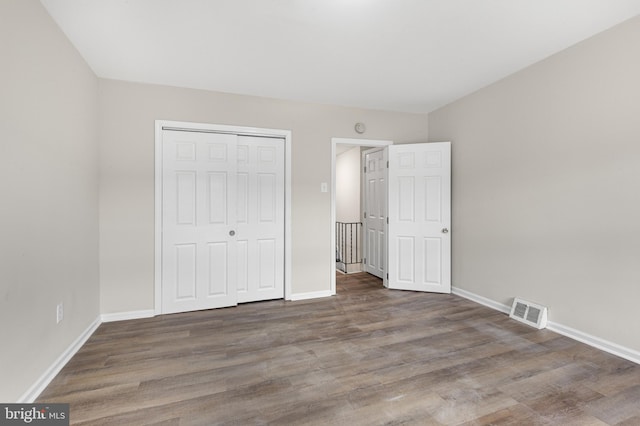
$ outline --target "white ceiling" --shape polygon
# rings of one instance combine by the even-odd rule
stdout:
[[[640,0],[40,0],[99,77],[302,101],[408,112],[429,112],[640,13]]]

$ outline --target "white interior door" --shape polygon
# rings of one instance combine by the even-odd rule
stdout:
[[[236,283],[237,279],[235,237],[233,233],[236,220],[236,209],[229,206],[236,206],[236,175],[237,171],[236,150],[237,136],[224,134],[174,131],[164,130],[163,135],[162,275],[162,313],[171,313],[231,306],[237,303]]]
[[[450,267],[451,261],[450,223],[451,159],[449,142],[435,143],[394,145],[388,147],[389,164],[388,175],[389,220],[388,229],[388,287],[395,289],[450,293],[451,289]]]
[[[364,230],[364,249],[363,270],[380,278],[386,279],[386,248],[387,244],[386,227],[387,208],[386,157],[386,151],[382,148],[375,148],[363,151],[364,210],[363,214]]]
[[[236,240],[238,252],[238,272],[237,281],[238,303],[280,298],[284,297],[284,172],[284,141],[280,139],[248,136],[240,136],[238,140],[237,153],[238,170],[237,181],[237,230]]]
[[[284,297],[284,143],[282,139],[214,133],[163,130],[162,161],[162,314],[232,306],[238,303]]]

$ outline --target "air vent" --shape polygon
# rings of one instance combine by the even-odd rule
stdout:
[[[510,313],[510,317],[521,322],[539,329],[545,328],[547,324],[547,307],[523,300],[519,298],[514,298]]]

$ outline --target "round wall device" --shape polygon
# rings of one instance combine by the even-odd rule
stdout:
[[[366,128],[364,124],[364,123],[359,122],[355,124],[355,130],[358,134],[362,134],[365,132]]]

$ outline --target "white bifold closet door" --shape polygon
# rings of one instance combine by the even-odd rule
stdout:
[[[163,130],[162,195],[162,313],[170,313],[232,306],[238,303],[284,297],[284,143],[282,139],[252,136],[186,131]]]

